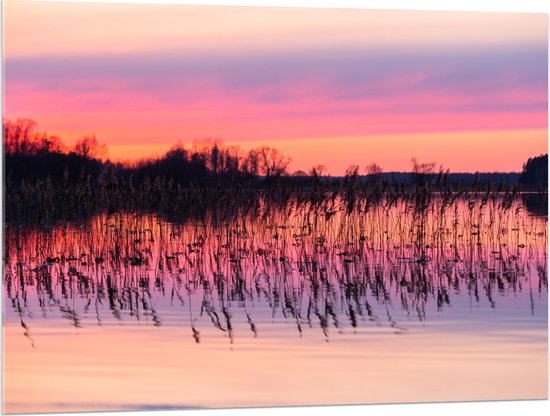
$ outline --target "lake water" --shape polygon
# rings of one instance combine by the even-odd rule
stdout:
[[[292,201],[280,208],[233,216],[222,221],[210,215],[181,225],[152,214],[124,214],[100,215],[83,222],[50,226],[9,225],[4,228],[3,298],[4,310],[4,412],[34,412],[410,402],[547,398],[547,217],[531,213],[520,199],[507,205],[498,198],[483,202],[479,198],[462,197],[445,206],[437,198],[421,213],[408,202],[362,208],[346,215],[345,203],[332,200],[319,209]]]

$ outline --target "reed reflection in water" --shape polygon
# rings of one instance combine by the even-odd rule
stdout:
[[[528,215],[522,201],[462,195],[453,199],[433,198],[420,209],[408,200],[383,201],[372,206],[349,206],[349,201],[335,197],[305,203],[294,197],[275,209],[261,204],[258,209],[222,219],[212,211],[199,220],[175,223],[153,214],[103,214],[83,222],[44,227],[10,226],[5,227],[4,289],[5,317],[5,408],[6,412],[139,409],[491,399],[544,398],[547,390],[547,217]]]

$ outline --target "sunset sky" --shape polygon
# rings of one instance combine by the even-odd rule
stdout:
[[[245,149],[265,144],[279,148],[293,159],[291,171],[323,163],[331,174],[342,174],[349,165],[376,162],[385,170],[410,170],[410,158],[436,162],[453,171],[519,171],[528,157],[548,152],[547,76],[547,16],[542,14],[419,12],[130,4],[66,3],[5,0],[4,5],[5,84],[4,118],[32,118],[42,130],[61,136],[68,145],[87,134],[95,134],[99,141],[107,144],[111,159],[131,159],[161,154],[178,141],[190,145],[194,139],[217,138]]]

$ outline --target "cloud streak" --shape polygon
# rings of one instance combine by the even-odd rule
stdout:
[[[291,101],[301,96],[328,98],[340,101],[413,94],[444,93],[466,97],[481,97],[513,89],[529,93],[538,92],[540,105],[544,106],[547,83],[547,65],[546,48],[532,47],[513,50],[434,51],[430,53],[414,53],[396,50],[390,52],[351,50],[329,50],[321,52],[253,55],[202,55],[138,54],[123,56],[98,55],[19,58],[7,59],[5,65],[8,101],[11,95],[12,86],[25,85],[42,92],[53,91],[69,94],[93,94],[99,91],[115,95],[124,92],[138,92],[154,99],[176,103],[179,97],[183,103],[195,100],[214,91],[229,95],[254,95],[259,104],[272,101]]]

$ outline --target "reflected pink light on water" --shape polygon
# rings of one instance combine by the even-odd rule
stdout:
[[[345,200],[325,200],[323,209],[313,208],[291,199],[286,207],[229,217],[218,223],[214,216],[175,224],[155,215],[119,214],[98,216],[81,223],[42,228],[10,226],[6,230],[4,275],[5,311],[5,409],[10,412],[100,410],[466,400],[545,398],[547,390],[547,342],[546,217],[531,214],[529,205],[499,197],[482,202],[482,197],[460,197],[447,206],[436,196],[422,215],[406,200],[345,214]]]

